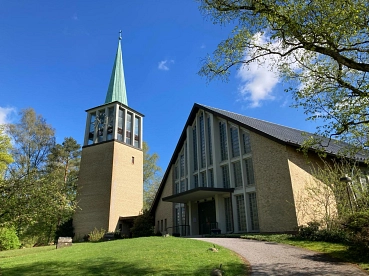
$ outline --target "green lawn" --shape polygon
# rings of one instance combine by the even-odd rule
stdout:
[[[284,234],[264,234],[266,235],[258,234],[249,234],[242,236],[242,238],[258,240],[263,241],[267,241],[280,243],[287,244],[304,248],[314,251],[327,254],[332,257],[337,258],[341,260],[359,265],[363,270],[369,271],[369,259],[368,259],[349,250],[348,246],[342,244],[325,242],[300,240],[294,239],[292,235]]]
[[[206,242],[182,238],[166,237],[152,237],[146,238],[127,239],[97,243],[77,243],[70,247],[62,248],[57,250],[52,246],[6,251],[0,252],[0,276],[17,275],[113,275],[209,275],[212,269],[222,264],[222,268],[227,276],[234,275],[247,275],[247,267],[239,257],[229,250],[219,246],[219,252],[212,252],[208,250],[212,245]]]

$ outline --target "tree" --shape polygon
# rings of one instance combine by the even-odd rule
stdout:
[[[0,182],[1,180],[3,175],[9,164],[13,162],[13,159],[10,153],[10,151],[12,147],[10,142],[10,138],[4,133],[4,125],[0,125]],[[1,187],[0,190],[1,192]]]
[[[162,177],[160,173],[162,169],[156,164],[159,158],[158,153],[149,154],[149,147],[146,142],[143,142],[143,174],[144,196],[144,209],[149,209],[155,197],[156,193],[161,181]]]
[[[43,179],[47,157],[55,143],[54,130],[45,120],[41,115],[37,115],[34,110],[29,108],[21,111],[20,114],[21,118],[19,123],[15,124],[10,124],[6,126],[7,133],[12,140],[14,145],[11,151],[14,162],[10,164],[3,183],[0,200],[0,224],[5,224],[15,225],[18,235],[26,227],[34,223],[34,218],[37,216],[39,208],[47,203],[42,201],[41,192],[47,193],[48,191],[43,188]]]
[[[276,71],[291,87],[286,90],[292,92],[296,107],[303,107],[309,120],[322,120],[325,124],[318,128],[318,133],[327,137],[337,137],[350,143],[355,146],[357,150],[369,148],[369,139],[368,135],[369,117],[369,2],[365,0],[308,1],[268,0],[199,0],[201,4],[200,9],[216,23],[221,24],[236,24],[229,38],[219,44],[212,57],[208,57],[198,74],[206,77],[210,80],[216,77],[227,79],[232,67],[248,66],[255,62],[260,64],[269,59],[270,70]]]

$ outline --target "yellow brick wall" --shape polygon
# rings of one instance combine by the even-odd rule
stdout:
[[[77,198],[78,206],[75,214],[73,218],[73,222],[76,234],[75,239],[79,239],[90,232],[95,228],[100,229],[102,228],[108,231],[115,231],[118,225],[119,216],[129,216],[138,215],[142,208],[143,202],[143,155],[142,151],[115,141],[112,141],[83,148],[82,153],[80,170],[78,184],[78,193]],[[134,164],[132,164],[132,157],[134,157]]]
[[[256,188],[256,193],[258,209],[260,232],[276,232],[293,231],[297,224],[291,180],[289,172],[288,156],[286,146],[280,144],[274,141],[255,133],[250,133],[250,137],[252,146],[252,155]]]
[[[173,203],[169,202],[166,202],[162,201],[162,198],[169,196],[173,194],[173,185],[172,178],[173,168],[172,166],[168,175],[167,180],[165,184],[164,189],[158,203],[155,214],[155,231],[158,231],[157,227],[158,221],[161,222],[161,220],[165,221],[166,218],[167,220],[167,227],[172,227],[173,225]],[[170,229],[168,233],[172,234],[172,229]]]

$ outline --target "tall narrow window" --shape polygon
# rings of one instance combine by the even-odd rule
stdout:
[[[251,152],[251,148],[250,137],[248,133],[244,132],[243,132],[242,136],[243,140],[244,154],[252,153]]]
[[[181,193],[180,192],[180,186],[179,182],[176,182],[175,185],[175,194]]]
[[[132,144],[132,140],[131,142],[132,136],[132,115],[131,113],[127,113],[126,131],[126,143],[130,145]]]
[[[175,167],[175,171],[174,176],[175,174],[175,180],[179,179],[179,169],[177,164]]]
[[[186,191],[185,182],[186,181],[182,180],[180,182],[180,192],[182,192]]]
[[[252,160],[251,158],[247,158],[246,160],[245,158],[246,175],[247,185],[255,185],[254,176],[254,174]]]
[[[195,171],[198,170],[197,152],[197,141],[196,126],[194,126],[193,129],[193,157],[194,169]]]
[[[180,207],[176,207],[175,210],[175,221],[177,226],[180,225]],[[178,231],[179,230],[175,231],[178,232]]]
[[[105,110],[99,110],[98,117],[98,142],[102,142],[103,141],[104,131],[104,127],[106,122],[104,121],[106,120],[105,115]]]
[[[244,201],[244,195],[237,195],[236,198],[237,213],[238,227],[238,231],[242,231],[243,232],[247,231],[246,222],[245,204]]]
[[[204,119],[203,112],[199,118],[200,130],[200,148],[201,152],[200,156],[201,158],[200,160],[201,168],[204,168],[206,165],[205,145],[205,134],[204,123]]]
[[[107,134],[107,140],[112,140],[113,138],[113,132],[115,117],[114,111],[114,107],[109,107],[108,112],[108,117]]]
[[[238,157],[240,154],[239,144],[238,133],[238,129],[234,127],[231,127],[230,130],[231,137],[232,153],[232,157]]]
[[[198,186],[198,175],[196,175],[198,174],[194,175],[194,187],[197,188],[198,188],[199,184]]]
[[[258,213],[257,206],[256,193],[250,193],[248,194],[249,198],[250,218],[251,218],[251,228],[253,231],[257,231],[259,230],[259,226]]]
[[[226,227],[226,232],[228,232],[233,231],[232,226],[233,225],[232,220],[232,214],[231,199],[229,196],[228,198],[224,198],[225,213]]]
[[[96,113],[94,112],[90,114],[90,122],[88,138],[88,145],[90,145],[94,143],[95,126],[96,122]]]
[[[181,178],[185,176],[185,168],[184,170],[185,165],[184,154],[181,154],[180,157],[180,176]]]
[[[207,118],[207,129],[208,145],[208,153],[209,165],[212,165],[213,163],[212,146],[211,125],[211,120],[209,115]]]
[[[241,165],[239,161],[234,163],[233,164],[234,175],[235,187],[242,187],[242,178]]]
[[[124,121],[124,110],[120,109],[119,108],[118,119],[118,125],[117,138],[119,141],[123,141],[123,137]]]
[[[134,145],[137,149],[139,146],[139,133],[140,125],[140,121],[139,117],[135,116],[135,122],[134,139]]]
[[[199,175],[201,175],[201,187],[207,187],[206,178],[206,172],[203,172]]]
[[[221,159],[223,161],[228,159],[227,145],[226,128],[226,124],[223,122],[219,122],[220,139],[220,143]]]
[[[224,188],[230,188],[230,182],[229,173],[229,169],[228,165],[221,167],[222,171],[222,175],[223,185]]]
[[[210,169],[208,173],[209,173],[209,183],[210,187],[214,187],[214,180],[213,169]]]

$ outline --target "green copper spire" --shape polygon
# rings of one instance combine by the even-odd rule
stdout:
[[[122,56],[121,45],[121,38],[122,40],[121,34],[121,30],[118,43],[118,47],[114,64],[109,85],[106,97],[105,103],[110,103],[116,101],[117,101],[124,104],[128,106],[128,104],[126,92],[125,80],[124,76]]]

